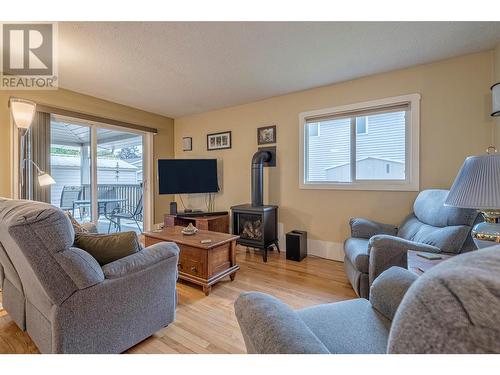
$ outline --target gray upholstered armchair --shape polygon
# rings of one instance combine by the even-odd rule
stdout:
[[[371,287],[371,297],[369,301],[363,298],[311,307],[295,311],[277,299],[263,293],[251,292],[240,295],[235,304],[236,315],[243,335],[248,353],[274,354],[339,353],[443,353],[500,353],[500,245],[454,257],[434,267],[419,278],[408,270],[394,266],[380,274]]]
[[[175,316],[175,293],[177,274],[178,246],[172,243],[159,243],[101,267],[89,253],[73,246],[74,232],[68,218],[60,209],[44,203],[25,201],[0,199],[0,284],[3,295],[3,305],[11,317],[21,329],[25,329],[42,353],[120,353],[138,343],[173,321]]]
[[[407,216],[399,227],[392,225],[379,223],[366,219],[356,218],[350,220],[351,232],[351,237],[345,241],[344,247],[345,257],[344,264],[347,275],[357,295],[364,298],[368,298],[370,284],[382,272],[392,266],[407,267],[407,250],[452,253],[456,254],[469,251],[476,248],[469,234],[479,214],[474,210],[443,206],[449,190],[423,190],[417,197],[413,205],[414,212]]]

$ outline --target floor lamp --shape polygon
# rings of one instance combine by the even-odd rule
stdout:
[[[9,103],[10,111],[13,121],[19,132],[20,136],[20,152],[21,160],[19,164],[19,184],[20,191],[23,187],[25,182],[24,179],[24,169],[30,164],[36,168],[38,177],[38,182],[40,186],[46,186],[55,184],[55,180],[47,173],[40,169],[36,163],[29,159],[25,158],[26,140],[26,136],[32,124],[36,110],[36,103],[27,100],[16,98],[10,98]]]

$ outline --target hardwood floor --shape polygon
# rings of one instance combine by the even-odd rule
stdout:
[[[233,303],[241,292],[253,290],[268,293],[278,297],[293,308],[300,308],[317,304],[355,298],[355,294],[347,280],[341,263],[314,257],[307,257],[300,263],[286,260],[284,254],[270,253],[267,264],[263,263],[261,253],[251,250],[247,251],[244,247],[237,247],[237,263],[241,266],[241,270],[237,272],[236,279],[232,282],[227,278],[214,286],[210,295],[206,297],[200,287],[182,282],[178,283],[179,302],[175,322],[127,351],[127,353],[245,353],[245,346],[234,313]],[[37,349],[27,334],[19,329],[1,306],[1,292],[0,294],[0,353],[38,353]]]

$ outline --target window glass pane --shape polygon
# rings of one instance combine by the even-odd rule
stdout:
[[[309,128],[306,131],[307,136],[306,143],[307,148],[306,159],[307,170],[306,177],[307,182],[351,182],[350,167],[350,124],[351,120],[347,118],[342,119],[326,120],[318,123],[305,125]],[[310,127],[315,125],[319,123],[317,136],[311,136]],[[314,129],[312,133],[315,134]]]
[[[51,188],[51,203],[65,211],[70,211],[76,220],[80,222],[86,222],[91,221],[91,187],[90,148],[90,128],[52,117],[51,122],[51,146],[50,150],[51,164],[50,174],[56,182]]]
[[[308,125],[308,133],[310,137],[315,136],[319,136],[319,123],[311,123],[309,124]]]
[[[103,128],[97,128],[97,180],[98,226],[104,232],[134,231],[141,233],[143,229],[142,207],[143,185],[143,136],[125,131]]]
[[[405,180],[405,111],[398,111],[366,116],[365,125],[369,122],[369,132],[356,138],[356,179],[361,180]]]
[[[367,133],[367,116],[362,116],[364,117],[357,117],[356,120],[356,134],[358,135]]]

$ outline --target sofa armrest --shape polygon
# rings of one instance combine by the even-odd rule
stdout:
[[[235,303],[235,312],[247,349],[247,353],[270,354],[304,354],[308,353],[325,354],[330,353],[324,345],[305,324],[296,313],[283,303],[274,297],[258,292],[249,292],[240,294]]]
[[[436,253],[440,252],[440,248],[430,245],[412,241],[393,236],[383,235],[376,235],[371,238],[368,245],[369,259],[369,281],[370,286],[376,278],[384,271],[393,266],[407,268],[407,254],[408,250],[431,252]]]
[[[103,282],[105,277],[102,268],[92,255],[82,249],[74,247],[71,247],[63,251],[58,252],[53,255],[54,258],[73,281],[78,289],[84,289],[99,283]]]
[[[374,308],[382,314],[388,319],[392,321],[397,310],[407,290],[418,277],[417,275],[401,267],[392,267],[381,273],[374,281],[370,289],[370,302]]]
[[[175,243],[169,242],[161,242],[145,248],[138,252],[128,256],[107,264],[102,267],[103,272],[106,279],[112,279],[117,278],[143,270],[161,261],[174,257],[178,257],[179,249]]]
[[[375,235],[382,234],[393,235],[397,235],[397,227],[393,225],[381,223],[367,219],[361,218],[351,218],[349,223],[351,228],[351,237],[363,238],[368,239]]]

